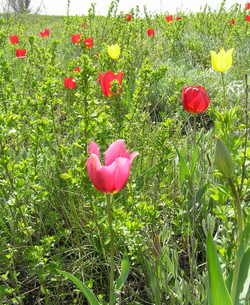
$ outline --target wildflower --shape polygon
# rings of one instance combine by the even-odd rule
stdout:
[[[78,44],[79,43],[81,38],[81,34],[72,34],[72,38],[71,36],[72,40],[72,42],[76,44]]]
[[[107,49],[109,56],[113,59],[118,59],[120,55],[120,46],[117,44],[109,46],[108,45]]]
[[[235,24],[235,20],[233,19],[230,21],[229,22],[230,25],[234,25]]]
[[[97,57],[99,57],[99,54],[97,53],[93,54]]]
[[[128,22],[129,20],[130,22],[132,15],[131,14],[127,14],[126,18]]]
[[[250,3],[246,3],[246,10],[250,10]]]
[[[154,36],[154,29],[150,28],[152,29],[148,29],[148,36],[150,37]]]
[[[250,18],[249,14],[248,16],[247,14],[245,20],[247,22],[249,22]]]
[[[115,75],[115,74],[109,71],[103,74],[98,73],[101,86],[103,94],[107,97],[114,95],[110,90],[112,87],[111,82],[116,79],[119,82],[120,86],[122,82],[122,78],[124,74],[125,73],[119,72],[119,73]],[[120,93],[121,89],[122,88],[120,88],[117,93],[117,95]]]
[[[16,56],[19,57],[25,57],[26,53],[26,49],[16,49]]]
[[[182,17],[178,16],[176,17],[176,21],[178,21],[182,19]]]
[[[10,38],[11,43],[13,44],[17,44],[18,42],[18,36],[16,35],[11,35]]]
[[[219,72],[224,72],[228,70],[231,67],[232,63],[232,55],[234,48],[232,48],[226,52],[225,52],[223,48],[217,55],[214,51],[210,51],[211,57],[212,65],[215,70]]]
[[[45,27],[44,32],[40,32],[40,35],[43,37],[48,37],[50,32],[48,28],[47,30]]]
[[[166,16],[166,19],[168,23],[174,22],[173,21],[173,17],[171,14],[170,16]]]
[[[116,193],[125,187],[128,180],[130,173],[130,169],[134,158],[140,153],[136,152],[130,154],[129,149],[127,151],[123,140],[118,140],[110,145],[105,154],[105,166],[102,166],[100,162],[99,149],[98,145],[92,141],[88,148],[90,156],[87,161],[87,169],[88,175],[91,181],[97,190],[104,193]]]
[[[184,109],[189,112],[195,114],[204,112],[208,107],[210,102],[209,98],[206,91],[203,87],[200,86],[196,87],[190,86],[188,87],[183,87],[182,98],[182,104]]]
[[[64,84],[67,89],[74,89],[76,85],[76,83],[77,83],[74,79],[65,77],[64,80]]]
[[[74,73],[77,72],[81,73],[80,72],[80,67],[78,66],[74,69]]]
[[[85,38],[83,44],[84,42],[85,48],[89,49],[93,47],[93,37],[91,38],[87,38],[89,39]]]

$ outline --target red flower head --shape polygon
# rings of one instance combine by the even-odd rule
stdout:
[[[77,83],[74,79],[65,77],[64,80],[65,87],[68,89],[74,89],[76,85],[76,83]]]
[[[122,82],[122,78],[124,74],[125,73],[119,72],[119,73],[115,75],[115,74],[109,71],[103,74],[98,73],[101,86],[103,94],[107,97],[114,95],[110,90],[112,87],[111,82],[116,79],[119,83],[121,86]],[[117,95],[120,93],[121,89],[122,88],[120,88],[117,94]]]
[[[44,32],[40,32],[40,35],[43,37],[48,37],[50,33],[49,29],[46,29],[45,27]]]
[[[246,3],[246,10],[250,10],[250,3]]]
[[[26,53],[26,49],[16,49],[16,56],[19,57],[25,57]]]
[[[97,53],[93,54],[97,57],[99,57],[99,54]]]
[[[72,42],[76,44],[78,44],[79,43],[81,38],[81,34],[74,34],[76,35],[72,34]]]
[[[188,87],[183,87],[182,98],[182,104],[184,109],[189,112],[194,114],[201,113],[205,111],[209,105],[209,99],[206,90],[202,87],[200,86],[196,87],[190,86]]]
[[[166,19],[168,23],[173,22],[173,16],[171,14],[170,16],[166,16]]]
[[[177,16],[176,19],[176,21],[178,21],[182,19],[180,16]]]
[[[85,37],[83,44],[84,42],[85,48],[89,49],[93,47],[93,36],[92,38],[88,38],[87,40]]]
[[[102,166],[100,162],[99,149],[98,145],[92,141],[88,148],[90,156],[87,161],[87,169],[88,175],[91,181],[97,190],[104,193],[116,193],[125,187],[130,175],[130,169],[133,161],[135,157],[140,153],[134,151],[130,156],[130,152],[126,148],[123,140],[118,140],[110,145],[105,154],[105,166]]]
[[[74,73],[77,72],[81,73],[80,72],[80,67],[78,66],[74,69]]]
[[[250,16],[248,15],[246,15],[245,21],[249,22],[250,20]]]
[[[130,15],[132,14],[128,14],[126,17],[127,21],[130,21],[132,16]]]
[[[150,37],[154,36],[154,29],[148,29],[148,36]]]
[[[233,19],[230,21],[229,22],[230,25],[234,25],[235,24],[235,20]]]
[[[11,35],[10,38],[11,43],[13,44],[17,44],[18,42],[18,36],[16,35]]]
[[[84,22],[83,24],[82,22],[82,27],[86,28],[85,27]]]

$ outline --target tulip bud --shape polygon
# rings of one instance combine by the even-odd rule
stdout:
[[[153,255],[157,258],[159,258],[161,255],[161,248],[160,241],[158,235],[159,234],[155,234],[155,237],[153,243]]]
[[[215,164],[219,172],[226,178],[231,178],[233,174],[234,168],[234,166],[232,158],[230,153],[228,149],[221,139],[218,136],[217,139],[215,151]]]

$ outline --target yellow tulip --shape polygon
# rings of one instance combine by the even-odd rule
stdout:
[[[109,56],[113,59],[118,59],[120,55],[120,46],[117,44],[109,46],[108,45],[107,49]]]
[[[211,57],[212,65],[215,70],[219,72],[224,72],[228,70],[231,67],[232,63],[232,53],[234,49],[235,48],[232,48],[226,52],[225,52],[223,48],[217,55],[214,51],[210,51]]]

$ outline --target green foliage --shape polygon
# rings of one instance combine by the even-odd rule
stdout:
[[[70,0],[67,16],[19,15],[1,16],[0,21],[0,217],[0,303],[36,304],[37,300],[45,304],[86,304],[86,298],[80,289],[98,304],[108,304],[110,226],[107,217],[105,196],[96,190],[90,181],[86,169],[89,142],[94,141],[100,146],[100,160],[104,165],[104,153],[111,143],[123,138],[129,151],[139,151],[139,156],[134,160],[126,187],[117,194],[112,194],[112,209],[115,246],[115,265],[123,268],[115,268],[116,291],[114,302],[130,304],[208,304],[208,278],[219,278],[218,283],[210,286],[210,299],[219,304],[229,301],[227,291],[231,293],[235,262],[239,258],[239,278],[235,294],[235,304],[249,304],[249,240],[245,239],[243,250],[239,252],[237,213],[230,185],[216,168],[214,160],[215,151],[214,136],[218,135],[226,145],[231,154],[235,170],[232,178],[241,201],[244,225],[249,228],[250,203],[248,107],[250,61],[249,50],[250,23],[245,21],[246,9],[235,3],[227,12],[224,1],[216,12],[207,5],[198,13],[175,12],[173,23],[167,23],[163,14],[152,15],[145,7],[142,17],[138,6],[129,10],[133,18],[128,22],[124,13],[118,11],[119,0],[111,1],[107,16],[96,16],[95,3],[90,6],[87,16],[69,16]],[[194,146],[194,116],[182,109],[181,98],[183,86],[204,86],[210,99],[208,110],[196,116],[197,140]],[[220,74],[211,67],[210,51],[234,47],[232,67],[224,74],[226,103],[223,109],[224,95]],[[97,74],[109,71],[124,73],[120,93],[109,98],[103,95]],[[157,233],[163,249],[157,262],[152,253],[153,236]],[[117,43],[121,46],[121,56],[113,61],[107,54],[107,46]],[[64,76],[74,78],[78,84],[71,90],[64,86]],[[93,49],[85,49],[83,38],[94,38]],[[225,298],[219,302],[214,291],[219,284]],[[17,48],[26,49],[26,58],[17,58],[15,53]],[[59,270],[77,283],[78,287],[56,273],[55,269]],[[73,44],[71,34],[81,34],[80,44]],[[18,45],[12,45],[8,36],[19,35]],[[51,29],[49,37],[42,38],[39,33],[45,28]],[[155,28],[155,37],[148,37],[147,28]],[[111,92],[117,92],[120,86],[114,81]],[[233,17],[235,21],[234,27],[228,23]],[[80,72],[74,72],[75,67],[80,67]],[[206,248],[209,254],[207,267]],[[178,14],[182,20],[175,21]],[[216,250],[211,237],[216,241]],[[124,255],[124,244],[128,252]],[[227,278],[226,287],[223,282]]]

